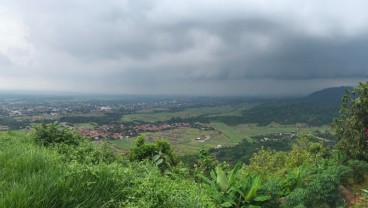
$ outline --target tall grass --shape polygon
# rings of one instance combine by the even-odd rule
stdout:
[[[43,147],[34,143],[26,133],[0,133],[0,207],[12,208],[45,207],[49,208],[58,207],[150,207],[212,207],[210,200],[194,182],[183,178],[175,179],[163,176],[155,166],[147,163],[136,163],[117,161],[107,163],[97,158],[95,163],[83,162],[91,160],[75,159],[66,160],[64,154],[57,148]],[[76,146],[76,152],[82,153],[81,157],[100,157],[95,151],[80,151]],[[72,151],[68,148],[67,155]]]

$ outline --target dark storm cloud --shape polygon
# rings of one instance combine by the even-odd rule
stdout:
[[[284,79],[304,79],[323,78],[364,77],[368,70],[368,61],[365,55],[368,53],[368,40],[366,35],[352,39],[341,37],[326,39],[319,39],[307,37],[297,37],[285,34],[281,37],[277,38],[277,46],[266,51],[262,52],[253,51],[250,55],[246,50],[232,51],[227,52],[235,54],[222,62],[223,69],[229,71],[228,78],[232,78],[231,74],[238,78],[261,78]],[[244,45],[242,47],[246,48],[248,46]]]
[[[12,79],[26,75],[40,83],[53,89],[68,90],[78,89],[84,91],[146,93],[144,92],[192,94],[194,90],[188,86],[196,86],[198,94],[217,94],[248,94],[255,89],[268,88],[260,82],[266,81],[281,87],[272,94],[288,87],[303,92],[311,89],[307,87],[294,87],[298,83],[313,83],[316,88],[342,84],[350,84],[365,78],[368,67],[368,62],[365,57],[368,51],[368,16],[363,8],[368,5],[365,1],[339,2],[329,0],[323,3],[316,1],[271,1],[267,2],[235,0],[231,2],[219,0],[205,1],[179,1],[158,0],[152,1],[134,0],[107,0],[102,2],[97,0],[71,0],[55,1],[37,0],[31,1],[5,1],[3,9],[9,15],[0,17],[11,28],[17,28],[11,33],[18,34],[15,39],[0,36],[0,55],[0,65],[6,63],[6,56],[16,66],[5,70],[12,73]],[[22,57],[8,51],[25,51]]]

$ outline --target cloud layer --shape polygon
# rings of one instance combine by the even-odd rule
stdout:
[[[294,95],[303,94],[324,87],[354,84],[365,79],[368,67],[367,55],[368,51],[368,14],[365,10],[368,5],[365,1],[309,1],[273,0],[269,1],[253,0],[236,0],[230,1],[218,0],[184,1],[154,0],[150,1],[136,0],[57,0],[53,1],[41,0],[28,1],[24,0],[4,1],[0,9],[0,89],[15,89],[134,94],[182,94],[205,95]]]

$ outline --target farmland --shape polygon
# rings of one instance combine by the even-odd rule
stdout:
[[[143,121],[152,123],[169,120],[173,118],[189,119],[199,117],[207,117],[230,116],[240,116],[242,111],[249,109],[256,104],[248,104],[242,104],[233,106],[225,105],[209,107],[187,108],[175,111],[168,109],[157,108],[140,110],[133,114],[123,115],[121,120],[124,122]]]
[[[168,140],[178,155],[196,154],[199,149],[213,149],[227,147],[233,147],[245,141],[249,143],[254,143],[254,137],[277,133],[297,133],[303,131],[317,131],[330,132],[329,124],[332,120],[332,116],[337,103],[330,108],[324,104],[313,103],[312,105],[296,100],[250,100],[237,98],[175,97],[145,97],[93,98],[83,97],[79,98],[41,97],[14,98],[2,100],[1,116],[3,129],[20,129],[43,122],[49,123],[57,121],[65,124],[81,132],[83,136],[94,141],[107,140],[120,150],[126,152],[133,146],[138,135],[144,135],[149,143],[158,138]],[[322,126],[307,118],[322,118],[321,121],[326,121]],[[288,115],[288,120],[281,119],[280,113]],[[308,112],[308,106],[312,106],[314,110]],[[325,115],[320,113],[324,111],[329,112]]]
[[[240,106],[223,106],[217,107],[195,108],[186,109],[179,112],[159,112],[155,110],[149,111],[147,110],[134,114],[123,116],[123,120],[128,121],[134,121],[138,122],[142,120],[153,123],[158,122],[164,122],[174,117],[185,119],[189,118],[194,121],[198,118],[200,119],[207,118],[215,118],[215,120],[209,122],[208,125],[214,128],[214,130],[203,130],[195,128],[191,128],[187,127],[168,130],[157,132],[141,132],[150,142],[158,137],[169,141],[177,152],[179,154],[195,154],[200,149],[206,149],[222,147],[230,147],[238,144],[245,140],[250,143],[253,142],[253,137],[256,136],[277,133],[297,133],[303,131],[309,131],[313,132],[318,130],[330,132],[330,125],[316,126],[312,127],[307,125],[300,128],[300,124],[286,125],[276,123],[272,123],[266,126],[261,126],[254,123],[240,123],[236,125],[229,125],[221,121],[217,120],[219,115],[224,116],[241,116],[241,112],[246,109],[250,109],[251,105],[242,105]],[[125,140],[112,141],[119,149],[128,150],[133,144],[133,139]],[[197,138],[203,138],[200,140]]]

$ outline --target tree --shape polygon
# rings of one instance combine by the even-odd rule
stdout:
[[[210,173],[219,163],[212,154],[211,154],[207,151],[203,149],[200,149],[198,153],[199,158],[198,159],[194,165],[194,171],[195,175],[196,175],[200,174],[208,177],[210,174]]]
[[[166,170],[172,166],[177,164],[177,161],[172,148],[169,143],[165,140],[159,139],[155,140],[155,142],[151,144],[146,144],[145,141],[145,137],[143,136],[139,136],[138,138],[137,136],[135,147],[133,147],[130,151],[129,157],[131,161],[137,161],[150,160],[154,162],[161,170]]]
[[[333,125],[335,133],[339,141],[337,148],[343,152],[347,158],[344,159],[352,159],[363,160],[368,161],[368,142],[367,138],[368,128],[368,81],[364,82],[360,82],[351,92],[347,90],[342,100],[342,104],[339,117],[335,119]]]
[[[35,129],[34,140],[38,143],[44,146],[49,146],[55,144],[61,144],[59,143],[70,145],[78,145],[82,139],[82,137],[77,133],[68,128],[64,127],[62,127],[59,123],[55,122],[54,123],[48,124],[43,123],[43,124],[36,126]]]

